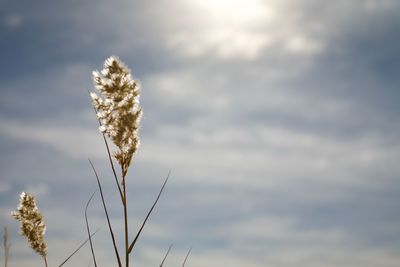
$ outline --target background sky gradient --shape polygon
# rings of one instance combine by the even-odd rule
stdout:
[[[90,71],[102,68],[104,58],[117,54],[131,69],[142,85],[141,101],[144,111],[141,134],[142,145],[127,178],[131,237],[139,226],[170,169],[172,173],[168,186],[140,239],[132,259],[135,266],[158,266],[170,243],[175,245],[164,266],[180,266],[188,248],[194,247],[187,266],[306,267],[395,267],[400,263],[400,15],[400,0],[283,1],[251,0],[23,1],[2,0],[0,4],[0,49],[3,62],[0,68],[0,225],[8,226],[12,245],[9,267],[42,266],[42,260],[27,247],[25,239],[18,235],[18,224],[9,214],[17,207],[21,190],[37,194],[39,207],[45,216],[50,266],[57,266],[86,236],[83,209],[96,184],[87,159],[91,157],[101,176],[114,228],[122,233],[122,212],[87,90],[93,90]],[[102,228],[95,238],[95,248],[100,266],[116,266],[103,212],[97,195],[89,212],[92,228]],[[85,246],[67,266],[87,266],[91,258],[89,248]]]

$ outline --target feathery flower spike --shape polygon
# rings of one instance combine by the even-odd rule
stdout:
[[[34,196],[28,193],[22,192],[20,196],[20,203],[16,211],[12,212],[12,216],[16,219],[21,222],[21,234],[27,237],[30,247],[44,258],[46,257],[47,253],[47,246],[44,237],[45,232],[46,228],[42,215],[37,207]]]
[[[123,177],[125,177],[131,162],[133,156],[136,152],[139,146],[140,142],[138,134],[140,122],[142,114],[142,110],[139,103],[140,90],[138,82],[132,79],[130,70],[118,57],[112,56],[105,60],[103,71],[93,71],[93,79],[95,86],[101,95],[99,96],[93,92],[90,95],[92,100],[92,104],[97,112],[97,116],[101,125],[99,129],[102,133],[106,134],[113,142],[117,146],[118,150],[114,152],[114,156],[121,167]]]

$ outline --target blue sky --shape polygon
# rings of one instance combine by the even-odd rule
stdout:
[[[0,2],[0,47],[3,63],[0,67],[0,201],[0,224],[8,226],[11,236],[11,266],[41,266],[42,262],[25,244],[25,240],[18,235],[18,224],[8,214],[17,207],[19,193],[24,190],[35,193],[48,226],[46,236],[49,246],[49,262],[54,267],[85,238],[84,205],[96,185],[87,157],[93,160],[101,175],[115,228],[122,231],[122,212],[87,92],[92,89],[91,70],[101,69],[104,58],[116,54],[130,67],[142,86],[141,102],[144,110],[141,134],[142,145],[128,176],[129,209],[132,235],[145,215],[169,169],[172,173],[167,189],[144,231],[133,257],[138,266],[157,266],[170,243],[175,244],[165,266],[175,266],[181,263],[189,246],[193,250],[187,266],[308,267],[349,266],[354,267],[397,266],[400,259],[400,168],[398,162],[400,155],[400,52],[398,47],[400,32],[400,1],[278,1],[256,0],[66,1],[6,1]],[[99,199],[95,198],[89,212],[92,228],[102,228],[94,241],[101,265],[115,266],[112,249]],[[68,265],[73,266],[87,265],[90,260],[89,248],[84,248]]]

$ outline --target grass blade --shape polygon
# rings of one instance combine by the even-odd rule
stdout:
[[[93,192],[86,205],[85,210],[85,218],[87,230],[88,235],[89,239],[90,246],[95,267],[97,267],[96,259],[95,256],[92,241],[90,231],[87,215],[87,210],[90,203],[93,197],[96,192],[97,191]]]
[[[191,247],[188,252],[189,253],[187,253],[182,266],[183,267],[185,266],[187,260],[190,253],[192,249]]]
[[[166,254],[163,259],[160,265],[160,267],[162,267],[171,249],[173,245],[171,244],[168,249]]]
[[[137,240],[141,233],[149,217],[157,203],[162,193],[169,178],[171,172],[170,170],[162,186],[156,199],[148,213],[139,230],[133,241],[130,245],[128,249],[128,254],[131,253],[132,250],[137,241]]]
[[[75,254],[89,241],[89,238],[88,238],[83,242],[82,242],[80,246],[65,259],[58,267],[61,267],[62,266]],[[91,237],[93,237],[99,230],[98,228],[92,235],[91,233]]]
[[[89,158],[89,162],[95,174],[99,189],[103,206],[107,220],[108,225],[112,240],[119,267],[121,267],[122,266],[118,250],[116,243],[114,234],[109,217],[105,202],[102,188],[97,172],[93,164]]]

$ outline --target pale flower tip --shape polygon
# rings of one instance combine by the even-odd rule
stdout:
[[[113,65],[114,62],[118,62],[120,61],[118,57],[113,55],[113,56],[108,57],[105,61],[104,63],[104,67],[107,68]]]
[[[103,69],[100,73],[102,74],[100,75],[107,76],[109,74],[109,70],[107,69]]]
[[[106,131],[106,127],[102,125],[102,126],[99,127],[99,131],[102,133],[105,133]]]
[[[90,96],[92,100],[97,100],[99,98],[96,93],[92,92],[90,92]]]
[[[116,61],[120,61],[119,57],[115,55],[111,55],[107,60],[109,60],[111,62]]]
[[[100,77],[100,73],[96,70],[97,71],[92,71],[92,75],[95,80],[97,78]]]

